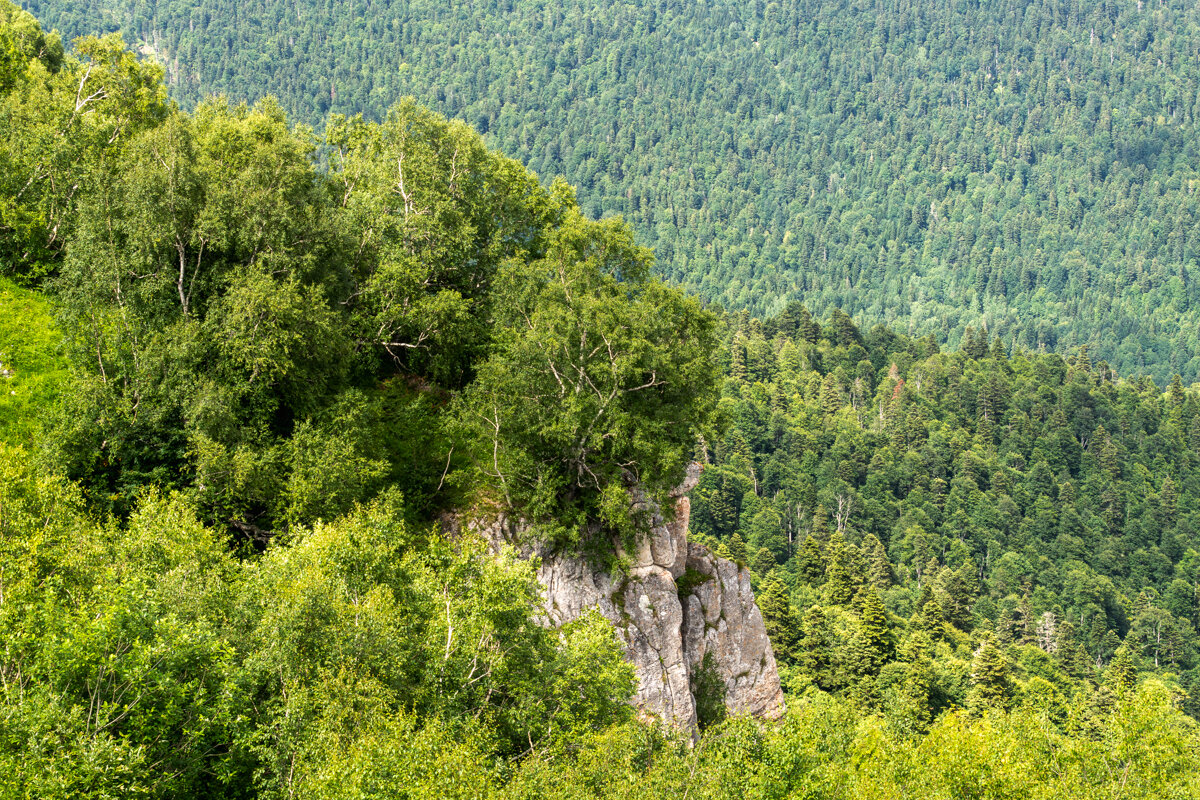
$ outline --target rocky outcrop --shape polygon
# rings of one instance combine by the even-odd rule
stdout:
[[[638,540],[636,551],[627,555],[628,571],[622,575],[599,571],[583,558],[555,553],[522,543],[523,525],[508,518],[467,523],[499,549],[507,543],[518,547],[526,557],[540,557],[537,576],[545,590],[544,601],[549,624],[559,625],[579,617],[587,609],[596,608],[613,623],[635,669],[638,685],[634,701],[643,713],[661,718],[679,729],[695,731],[697,723],[694,678],[707,654],[724,684],[726,709],[731,713],[773,718],[783,713],[783,698],[774,657],[746,570],[686,539],[690,507],[686,492],[694,487],[700,471],[694,465],[686,482],[675,492],[676,514],[668,522],[650,500],[640,499],[651,521],[648,532]]]

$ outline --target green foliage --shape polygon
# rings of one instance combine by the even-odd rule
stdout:
[[[1186,3],[1067,4],[1046,0],[1013,6],[994,0],[971,4],[814,2],[674,4],[575,0],[549,8],[533,0],[446,5],[433,0],[375,3],[330,10],[315,0],[275,6],[247,1],[29,0],[27,7],[70,36],[117,28],[164,65],[175,97],[191,108],[213,91],[248,101],[270,90],[296,119],[319,126],[328,110],[383,120],[393,99],[407,95],[486,134],[490,143],[544,176],[563,175],[577,187],[587,216],[622,215],[657,256],[663,276],[728,308],[770,315],[801,299],[823,317],[834,307],[865,323],[888,322],[976,352],[982,329],[1028,348],[1072,349],[1083,344],[1124,373],[1146,370],[1164,384],[1178,371],[1187,385],[1200,375],[1195,331],[1200,308],[1195,192],[1200,152],[1192,128],[1198,115],[1200,11]]]
[[[1004,655],[993,638],[988,636],[975,654],[972,669],[972,682],[974,686],[974,699],[977,706],[982,709],[1003,708],[1007,705],[1011,691],[1011,684],[1008,667],[1005,661]]]
[[[75,225],[75,210],[97,173],[103,172],[135,134],[161,122],[168,110],[160,69],[137,61],[117,35],[77,39],[74,54],[65,56],[57,34],[45,34],[34,19],[5,0],[0,6],[0,273],[23,282],[34,282],[53,272]]]
[[[852,707],[819,695],[798,701],[778,726],[761,727],[749,720],[731,720],[709,730],[694,748],[655,748],[646,738],[624,730],[584,742],[578,757],[568,763],[530,759],[505,790],[515,797],[592,798],[777,798],[801,796],[828,798],[881,797],[985,798],[1066,797],[1130,798],[1191,797],[1199,789],[1194,772],[1196,729],[1176,710],[1163,684],[1144,684],[1135,701],[1123,702],[1099,717],[1095,738],[1068,736],[1047,725],[1045,717],[1027,711],[994,713],[978,719],[959,713],[946,714],[922,737],[891,730],[877,718],[859,716]]]
[[[229,619],[237,586],[237,566],[219,539],[197,523],[191,509],[177,499],[148,496],[124,530],[95,526],[82,517],[78,493],[70,485],[32,473],[23,452],[0,447],[0,567],[5,577],[0,617],[6,649],[0,668],[4,674],[0,736],[0,773],[4,773],[5,790],[17,796],[62,797],[106,797],[117,791],[144,797],[172,797],[218,789],[239,766],[236,752],[219,763],[210,758],[214,748],[224,748],[238,727],[241,697],[225,679],[236,660]]]
[[[710,433],[711,405],[718,379],[711,355],[715,346],[715,317],[691,299],[646,277],[650,253],[634,246],[626,228],[615,222],[589,223],[570,205],[564,207],[562,224],[550,233],[544,259],[506,264],[497,277],[494,304],[496,339],[491,356],[478,367],[478,377],[463,393],[459,413],[474,444],[478,467],[507,505],[520,509],[533,521],[555,521],[574,537],[588,520],[599,520],[618,533],[632,536],[635,511],[630,491],[635,484],[658,498],[679,483],[698,434]]]
[[[218,533],[200,524],[186,499],[149,493],[125,525],[97,525],[86,518],[75,487],[32,471],[22,451],[0,444],[0,575],[4,576],[0,631],[7,648],[0,663],[0,763],[6,792],[43,797],[92,796],[283,796],[295,791],[341,797],[340,792],[418,791],[452,778],[464,793],[491,779],[495,758],[564,746],[631,718],[632,671],[609,623],[594,613],[555,631],[535,621],[540,596],[529,561],[488,555],[482,542],[467,538],[452,542],[404,523],[398,506],[380,504],[276,542],[257,561],[237,562]]]
[[[726,703],[726,685],[712,653],[707,651],[704,657],[695,668],[691,677],[691,683],[696,705],[697,726],[701,732],[725,720],[727,716]]]
[[[742,315],[725,318],[728,348],[780,356],[747,361],[740,379],[731,360],[721,402],[732,424],[714,446],[692,501],[692,526],[719,549],[753,554],[756,541],[783,543],[776,559],[749,557],[763,617],[792,693],[819,687],[893,716],[899,728],[919,732],[951,706],[979,710],[1028,703],[1061,721],[1069,698],[1132,691],[1140,670],[1190,688],[1197,668],[1195,590],[1200,522],[1192,517],[1200,441],[1189,432],[1200,408],[1195,390],[1181,384],[1163,393],[1146,380],[1124,380],[1084,352],[1070,356],[998,351],[976,339],[974,353],[943,353],[929,338],[914,340],[880,327],[864,333],[830,321],[809,341],[800,330],[802,306],[765,321]],[[790,608],[805,609],[800,621],[788,621]],[[838,404],[826,402],[833,385]]]
[[[421,722],[420,718],[405,712],[381,708],[369,698],[334,696],[321,699],[331,710],[324,714],[296,762],[295,792],[299,796],[321,800],[354,800],[441,797],[465,800],[490,796],[491,770],[478,735],[463,741],[438,721]],[[332,679],[321,688],[326,691],[340,688]]]
[[[648,277],[650,258],[622,223],[586,221],[565,183],[544,189],[522,165],[488,151],[475,132],[404,99],[378,124],[334,116],[320,142],[305,128],[290,128],[278,104],[269,98],[249,107],[210,97],[190,115],[165,108],[155,70],[138,66],[115,38],[79,41],[82,92],[93,78],[121,85],[98,84],[86,113],[107,142],[55,164],[36,212],[68,248],[46,243],[41,264],[49,271],[75,377],[47,448],[52,462],[82,485],[95,506],[126,516],[151,485],[185,490],[205,517],[260,547],[279,530],[337,516],[391,484],[408,492],[413,513],[427,513],[483,484],[490,495],[571,540],[596,522],[631,537],[635,521],[633,484],[658,497],[677,482],[700,434],[713,435],[715,318],[696,302]],[[54,126],[58,97],[38,103],[34,85],[19,84],[3,97],[38,119],[7,130],[13,149],[35,154],[41,124]],[[27,206],[25,188],[0,185],[0,199]],[[27,18],[3,28],[14,42],[29,42]]]
[[[488,736],[490,746],[510,755],[522,752],[532,742],[542,746],[624,718],[630,712],[625,703],[632,690],[632,676],[606,620],[585,616],[558,633],[543,628],[532,617],[540,593],[528,563],[509,555],[498,560],[487,557],[482,543],[467,539],[454,543],[418,534],[400,520],[397,510],[377,506],[300,535],[293,543],[271,548],[255,570],[247,596],[250,616],[258,621],[252,640],[251,675],[275,700],[263,708],[266,718],[254,746],[270,773],[268,784],[283,792],[291,779],[289,764],[310,742],[310,726],[323,731],[330,708],[323,696],[332,683],[345,683],[346,704],[377,704],[381,715],[404,708]],[[361,726],[346,722],[347,733]]]
[[[489,152],[470,130],[404,100],[380,124],[335,117],[320,142],[268,100],[251,107],[209,99],[190,115],[168,108],[154,68],[141,66],[113,37],[80,41],[71,57],[25,13],[0,6],[0,244],[9,271],[54,297],[0,284],[0,357],[20,392],[0,407],[0,795],[49,797],[787,797],[1183,797],[1197,794],[1196,684],[1200,399],[1184,381],[1125,380],[1083,348],[1068,358],[1007,348],[966,327],[960,353],[878,327],[864,333],[839,309],[823,325],[797,304],[766,320],[720,316],[650,277],[651,258],[621,221],[591,222],[562,182],[545,189],[520,165]],[[463,533],[447,539],[430,520],[445,502],[502,503],[563,545],[599,528],[632,537],[649,498],[661,500],[693,453],[707,464],[692,503],[698,536],[749,566],[789,689],[792,710],[777,725],[725,717],[725,677],[707,655],[693,677],[703,735],[693,744],[633,718],[634,676],[611,625],[594,612],[558,629],[547,627],[532,563]],[[898,254],[913,246],[970,264],[979,240],[937,244],[1007,214],[970,172],[950,175],[931,209],[890,198],[917,230],[878,250],[883,269],[946,277]],[[975,303],[1005,325],[1008,273],[1025,247],[1017,230],[972,274]],[[1080,195],[1126,169],[1115,162],[1054,199],[1071,230],[1092,231]],[[999,136],[993,122],[1021,82],[975,103],[981,159]],[[1034,166],[1065,158],[1041,141],[1016,150],[1009,182],[1043,179]],[[952,340],[967,318],[952,280],[921,313],[957,303],[939,324]],[[850,171],[882,169],[889,157],[825,173],[829,204]],[[1039,286],[1041,272],[1023,291],[1052,307],[1076,288]],[[848,240],[901,233],[884,214]],[[27,448],[45,417],[53,423],[42,460]],[[722,239],[708,240],[713,260],[734,263]],[[805,222],[817,187],[787,212]],[[765,254],[786,219],[758,234]],[[677,583],[685,595],[704,577],[689,571]],[[70,474],[59,479],[32,466],[46,460]],[[59,362],[57,329],[65,336],[70,375]],[[1090,276],[1085,251],[1062,257]],[[851,244],[820,229],[836,256]],[[704,210],[704,196],[671,211]],[[1186,302],[1186,270],[1172,290]],[[906,27],[878,47],[903,45]]]
[[[691,567],[687,567],[683,575],[675,580],[678,594],[682,602],[685,597],[693,592],[697,587],[714,579],[713,576],[698,571]]]

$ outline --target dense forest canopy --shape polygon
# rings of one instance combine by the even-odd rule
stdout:
[[[799,302],[766,316],[720,313],[653,277],[653,258],[620,220],[594,221],[563,180],[547,186],[518,162],[488,150],[479,134],[407,99],[375,121],[332,114],[321,129],[292,125],[278,102],[206,99],[185,113],[170,101],[159,69],[133,57],[117,36],[77,39],[70,49],[8,0],[0,3],[0,601],[0,797],[279,798],[509,797],[513,798],[1200,797],[1200,653],[1200,396],[1176,377],[1164,391],[1148,377],[1125,378],[1085,347],[1063,356],[1016,348],[968,327],[957,351],[879,325],[864,331],[839,307],[816,317]],[[706,463],[693,498],[692,537],[747,565],[790,698],[784,720],[725,719],[721,697],[703,699],[698,740],[634,716],[632,670],[608,620],[592,613],[559,628],[546,627],[534,563],[437,524],[446,510],[522,515],[548,546],[577,552],[620,575],[613,537],[636,535],[635,486],[663,497],[693,457]]]
[[[877,321],[957,347],[969,325],[1025,347],[1070,351],[1085,344],[1123,373],[1151,374],[1161,385],[1178,371],[1189,384],[1200,376],[1197,191],[1200,9],[1184,0],[1146,2],[814,0],[686,3],[660,0],[546,3],[529,0],[447,3],[424,0],[363,0],[355,3],[143,0],[71,2],[29,0],[25,5],[68,36],[117,29],[165,67],[172,95],[191,108],[211,91],[246,100],[273,92],[292,117],[319,126],[329,110],[380,119],[404,93],[485,133],[489,142],[546,177],[561,174],[577,187],[588,216],[623,214],[643,244],[655,247],[661,275],[730,309],[772,315],[797,299],[822,316],[837,306],[868,327]]]
[[[822,326],[799,305],[768,321],[733,317],[728,328],[728,373],[721,406],[732,424],[712,453],[693,497],[692,531],[753,569],[775,647],[797,683],[869,698],[867,703],[907,705],[912,698],[890,692],[911,684],[895,663],[933,658],[917,708],[981,703],[966,680],[977,641],[964,635],[995,637],[1025,673],[1024,691],[1040,691],[1035,680],[1049,680],[1063,699],[1125,651],[1134,668],[1173,672],[1189,687],[1197,680],[1196,626],[1200,621],[1200,503],[1200,398],[1176,381],[1165,393],[1148,380],[1124,381],[1084,349],[1065,360],[1056,354],[1021,353],[1011,356],[971,330],[963,350],[943,353],[931,338],[912,340],[879,326],[864,334],[840,311]],[[875,640],[862,638],[873,605]],[[908,619],[901,631],[887,615]]]

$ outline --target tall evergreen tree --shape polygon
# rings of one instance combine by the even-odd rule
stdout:
[[[975,652],[971,668],[971,676],[974,707],[979,710],[1006,708],[1011,695],[1011,674],[1003,652],[993,636],[988,634]]]
[[[827,565],[825,585],[825,593],[831,605],[848,606],[855,596],[856,584],[850,554],[844,537],[840,531],[835,531],[830,538],[827,550]]]

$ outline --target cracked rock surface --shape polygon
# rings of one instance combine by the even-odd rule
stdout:
[[[467,522],[466,527],[484,536],[497,549],[506,544],[515,544],[525,557],[540,557],[537,576],[543,588],[547,623],[557,626],[577,618],[588,608],[597,608],[614,625],[635,671],[638,684],[633,701],[641,713],[658,717],[680,729],[695,732],[697,721],[692,678],[707,653],[711,655],[725,686],[725,704],[728,712],[775,719],[783,712],[784,703],[774,656],[751,587],[748,571],[686,539],[690,506],[686,493],[696,485],[700,468],[693,464],[686,481],[672,494],[677,510],[672,521],[665,520],[657,507],[643,496],[639,500],[650,513],[651,525],[628,556],[631,566],[626,576],[616,576],[599,571],[585,560],[522,544],[524,528],[519,522],[507,518]],[[691,570],[690,590],[681,595],[676,581]]]

